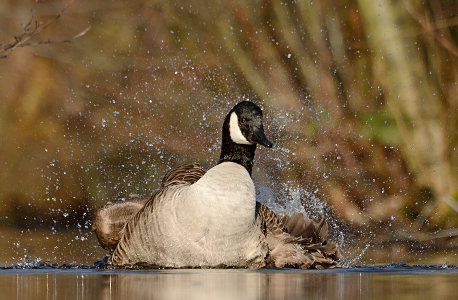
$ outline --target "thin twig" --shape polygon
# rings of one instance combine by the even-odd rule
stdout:
[[[31,42],[23,43],[18,47],[33,46],[42,45],[46,44],[57,43],[67,43],[71,42],[76,39],[83,36],[84,35],[91,29],[91,26],[88,26],[88,27],[79,33],[72,37],[68,39],[62,40],[50,40],[50,39],[37,42]]]
[[[72,37],[68,39],[60,40],[53,40],[49,39],[36,42],[31,42],[31,38],[32,39],[44,30],[53,23],[58,20],[73,2],[73,0],[60,10],[58,14],[53,17],[43,24],[39,24],[34,15],[32,15],[29,21],[24,25],[22,33],[14,37],[14,42],[10,43],[4,43],[0,44],[0,59],[5,58],[14,50],[19,47],[34,46],[55,43],[67,43],[72,41],[85,35],[91,28],[91,25],[85,29]]]

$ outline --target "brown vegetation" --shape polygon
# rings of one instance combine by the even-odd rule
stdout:
[[[0,42],[8,57],[0,61],[0,123],[2,170],[0,177],[0,214],[13,224],[30,226],[59,222],[77,223],[88,217],[88,210],[130,193],[148,194],[156,187],[167,168],[187,162],[198,162],[208,167],[218,158],[221,118],[232,105],[247,97],[262,105],[266,115],[266,128],[278,150],[260,150],[254,176],[258,181],[269,180],[272,185],[288,184],[309,191],[318,189],[317,197],[329,205],[340,219],[355,226],[383,227],[388,224],[411,231],[430,231],[458,226],[457,91],[456,3],[448,0],[419,2],[415,1],[251,1],[231,0],[210,2],[202,1],[157,1],[135,0],[123,2],[77,1],[61,14],[67,2],[5,0],[0,5]],[[40,35],[24,41],[34,29]],[[23,28],[23,37],[9,42]],[[36,22],[29,22],[32,5]]]

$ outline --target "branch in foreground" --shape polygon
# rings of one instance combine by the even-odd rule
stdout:
[[[60,43],[68,43],[72,41],[85,35],[91,28],[91,26],[89,26],[85,29],[72,37],[68,39],[60,40],[51,40],[51,39],[34,42],[31,41],[34,37],[44,30],[50,25],[60,18],[65,11],[69,6],[65,6],[59,13],[49,20],[43,24],[39,24],[35,16],[33,14],[29,21],[24,25],[22,33],[14,37],[14,42],[10,43],[0,43],[0,59],[5,58],[18,47],[34,46],[47,44]]]

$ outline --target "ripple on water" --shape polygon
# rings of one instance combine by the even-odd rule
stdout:
[[[78,265],[74,263],[60,265],[34,261],[28,261],[2,267],[0,271],[0,285],[4,299],[221,299],[388,299],[392,298],[407,299],[456,299],[456,283],[458,279],[458,266],[396,264],[357,266],[327,270],[267,269],[254,270],[238,269],[187,269],[143,270],[110,269],[95,265]]]
[[[340,267],[324,270],[312,270],[290,269],[286,268],[280,269],[269,269],[265,268],[253,271],[268,273],[269,272],[298,273],[303,272],[326,273],[407,273],[458,272],[458,265],[450,265],[446,264],[440,265],[432,265],[406,264],[401,262],[397,263],[378,265],[360,265]],[[14,263],[8,265],[0,266],[0,270],[41,270],[45,271],[72,270],[92,270],[96,271],[100,270],[125,271],[146,271],[150,270],[167,272],[173,270],[189,270],[191,269],[175,269],[161,268],[150,266],[139,265],[126,268],[118,267],[112,267],[105,264],[108,256],[92,265],[77,264],[73,262],[62,264],[44,262],[39,259],[30,259],[27,257],[23,258],[22,261]],[[207,270],[203,269],[196,268],[191,270]],[[233,268],[219,270],[234,270]]]

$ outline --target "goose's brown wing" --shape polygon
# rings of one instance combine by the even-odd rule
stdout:
[[[167,172],[161,182],[160,189],[154,192],[152,198],[146,198],[132,197],[132,199],[125,201],[118,201],[113,203],[109,203],[96,211],[91,230],[95,232],[101,246],[110,252],[114,251],[123,234],[124,228],[128,221],[140,211],[149,199],[153,201],[156,195],[169,186],[182,183],[192,184],[201,178],[206,172],[197,164],[186,164],[173,169]]]
[[[314,221],[297,212],[290,216],[286,216],[281,214],[276,214],[271,210],[258,202],[257,205],[258,217],[261,218],[269,249],[269,254],[267,258],[267,266],[280,268],[285,267],[314,268],[331,268],[336,266],[340,256],[336,243],[327,241],[328,225],[323,217],[319,223]]]
[[[95,232],[101,246],[105,249],[111,252],[115,249],[122,235],[122,231],[126,223],[142,208],[149,198],[132,197],[131,199],[126,201],[121,200],[112,203],[110,202],[96,211],[92,224],[91,230]]]
[[[185,164],[187,165],[182,165],[167,172],[163,179],[161,183],[161,187],[159,188],[164,188],[171,185],[175,184],[184,183],[192,184],[199,180],[205,173],[205,172],[199,164]]]

